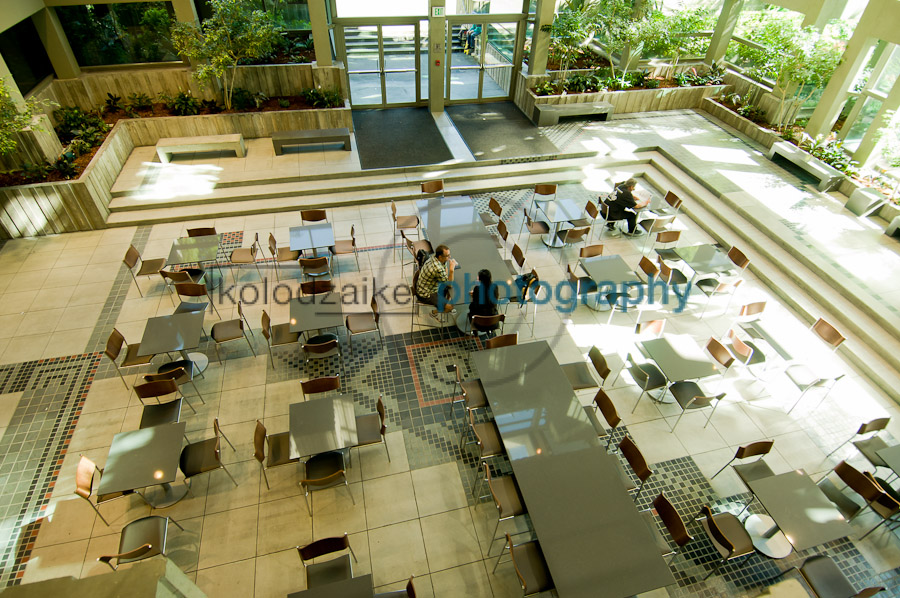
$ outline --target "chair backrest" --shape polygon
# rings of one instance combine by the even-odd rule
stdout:
[[[182,297],[199,297],[208,296],[208,291],[205,283],[179,282],[174,285],[177,294]]]
[[[592,346],[589,351],[588,356],[592,364],[594,369],[604,382],[605,382],[611,373],[611,369],[609,367],[605,357],[597,346]]]
[[[517,333],[510,333],[497,336],[487,340],[484,345],[485,349],[491,349],[517,345]]]
[[[820,317],[812,326],[812,331],[821,339],[835,349],[841,345],[846,339],[836,328]]]
[[[133,268],[141,258],[140,254],[136,248],[132,245],[130,245],[124,257],[123,261],[129,269]]]
[[[652,276],[656,277],[659,273],[659,270],[656,264],[655,264],[649,259],[643,255],[638,265],[641,269],[648,277]]]
[[[239,319],[243,320],[247,319],[243,312],[242,307],[242,302],[238,300],[237,305],[237,310],[239,315]]]
[[[500,218],[502,213],[502,206],[497,202],[495,198],[491,197],[489,201],[489,208],[493,214]]]
[[[734,329],[730,329],[728,333],[728,338],[730,339],[732,352],[743,362],[747,362],[751,357],[754,349],[741,340]]]
[[[673,231],[668,231],[658,232],[656,238],[655,242],[661,244],[676,243],[680,240],[681,230],[675,230]]]
[[[834,473],[849,487],[860,495],[866,502],[875,500],[884,492],[876,483],[854,467],[845,461],[841,461],[834,469]]]
[[[533,578],[535,573],[534,568],[536,564],[527,559],[519,561],[516,558],[516,553],[517,547],[513,544],[509,533],[507,531],[506,536],[506,541],[509,548],[510,558],[521,588],[525,595],[533,595],[542,589],[541,587],[530,587],[522,570],[524,568],[528,574],[529,579]],[[541,585],[541,581],[545,584],[550,580],[544,580],[534,582],[537,585]]]
[[[706,348],[715,361],[727,369],[734,363],[734,357],[722,343],[718,339],[711,337],[707,343]]]
[[[614,429],[621,423],[621,419],[618,415],[614,404],[610,398],[603,389],[599,389],[595,395],[594,402],[609,426]]]
[[[324,538],[313,542],[303,547],[297,547],[298,553],[304,565],[307,566],[307,561],[326,555],[345,550],[350,548],[349,538],[346,532],[343,536]]]
[[[738,247],[733,246],[728,252],[727,256],[740,270],[744,270],[749,265],[750,261],[742,251],[737,248]]]
[[[626,357],[626,363],[627,369],[634,381],[639,387],[644,388],[647,386],[649,382],[650,374],[645,370],[634,360],[633,356],[629,353]]]
[[[380,319],[380,314],[377,301],[373,295],[373,297],[370,302],[370,306],[372,310],[374,319],[377,325]]]
[[[682,205],[682,201],[677,195],[670,191],[667,191],[664,199],[668,205],[675,209],[677,209]]]
[[[329,280],[314,280],[310,281],[302,282],[300,286],[302,295],[313,295],[331,292],[333,288],[333,283]]]
[[[82,455],[77,466],[75,481],[76,485],[75,494],[89,500],[92,493],[93,482],[93,478],[97,469],[95,463],[88,458]]]
[[[579,252],[579,257],[583,259],[585,258],[589,258],[603,255],[604,245],[600,244],[595,244],[581,248]]]
[[[351,243],[355,251],[356,247],[355,230],[355,225],[351,225],[350,236],[351,234]]]
[[[576,243],[581,241],[590,230],[589,226],[584,228],[575,228],[567,229],[565,233],[564,240],[565,243]]]
[[[124,337],[115,327],[108,338],[108,339],[104,353],[110,359],[115,362],[117,359],[125,342]]]
[[[325,256],[319,256],[321,257],[305,258],[298,258],[298,264],[303,268],[307,268],[312,269],[319,268],[323,266],[327,266],[328,262],[328,258]]]
[[[384,394],[378,396],[378,401],[375,405],[375,409],[378,413],[378,417],[381,421],[381,437],[384,438],[384,434],[387,430],[387,427],[384,423],[384,421],[387,416],[387,414],[384,409]]]
[[[619,444],[619,448],[622,454],[638,478],[642,481],[646,480],[653,473],[642,454],[635,443],[626,435]]]
[[[190,379],[185,368],[183,367],[178,367],[170,370],[155,374],[144,374],[143,378],[145,382],[152,382],[164,380],[171,380],[178,384],[188,381]]]
[[[430,194],[431,193],[437,193],[443,191],[444,187],[444,183],[442,179],[436,179],[438,180],[427,181],[421,183],[421,192]]]
[[[196,237],[217,235],[217,230],[213,227],[197,227],[199,228],[187,229],[188,237]]]
[[[759,455],[760,456],[770,453],[775,441],[768,440],[766,441],[758,441],[738,448],[735,455],[735,459],[743,459]]]
[[[656,320],[650,320],[636,323],[635,330],[635,334],[639,335],[642,334],[649,334],[657,337],[661,336],[664,332],[666,321],[665,319],[658,319]]]
[[[589,200],[586,205],[585,208],[586,213],[592,218],[590,219],[596,219],[599,215],[599,211],[597,205],[593,202]]]
[[[407,584],[406,588],[407,598],[416,598],[415,588],[413,582],[414,576],[411,576]]]
[[[663,230],[675,221],[675,216],[668,216],[655,219],[652,221],[648,234],[652,233],[656,233]]]
[[[714,518],[711,510],[708,505],[704,505],[701,509],[701,515],[706,516],[710,536],[713,541],[721,546],[727,552],[730,557],[735,551],[735,547],[733,543],[723,532],[719,527]]]
[[[261,321],[262,332],[267,341],[271,340],[271,321],[269,316],[265,310],[262,310]]]
[[[557,192],[557,184],[536,184],[534,190],[534,195],[549,196],[555,195]]]
[[[763,312],[766,306],[766,301],[760,301],[741,306],[739,314],[740,317],[745,317],[757,315]]]
[[[273,258],[275,258],[277,254],[277,243],[273,233],[270,232],[268,239],[268,245]]]
[[[660,279],[668,284],[672,284],[671,283],[673,272],[672,268],[660,257],[658,259],[659,275]]]
[[[266,455],[266,447],[267,431],[264,425],[257,419],[254,434],[254,456],[261,464],[265,461]]]
[[[524,254],[521,249],[517,244],[514,244],[512,251],[512,256],[516,263],[520,268],[524,267],[525,262],[525,258]]]
[[[174,284],[181,283],[193,283],[193,280],[188,272],[183,270],[179,271],[174,271],[160,270],[159,273],[164,280],[170,281]]]
[[[474,437],[479,448],[483,448],[483,443],[481,438],[479,435],[475,426],[475,410],[468,410],[470,428]]]
[[[857,432],[858,435],[866,434],[883,430],[885,429],[890,420],[889,416],[884,418],[877,418],[861,425]]]
[[[600,202],[599,206],[600,210],[600,214],[605,221],[609,221],[609,205],[604,202]]]
[[[312,209],[308,210],[301,210],[301,222],[316,222],[325,221],[327,217],[326,210],[322,209]]]
[[[497,224],[498,233],[505,242],[508,238],[508,230],[506,224],[501,219]]]
[[[663,522],[674,542],[680,547],[690,542],[693,538],[688,532],[683,520],[669,500],[665,497],[664,493],[660,493],[653,502],[654,508]]]
[[[308,395],[326,392],[334,390],[340,390],[340,380],[339,376],[332,376],[326,377],[312,379],[305,381],[301,381],[301,388],[305,396]]]
[[[473,329],[480,330],[486,330],[505,322],[505,314],[498,314],[489,316],[477,315],[472,316],[471,324]]]
[[[134,385],[133,389],[136,395],[141,399],[161,397],[178,391],[178,387],[175,381],[171,379],[163,379]]]
[[[303,350],[308,353],[319,354],[327,353],[332,350],[338,347],[339,343],[338,339],[335,337],[327,341],[319,343],[311,343],[307,342],[302,344]]]

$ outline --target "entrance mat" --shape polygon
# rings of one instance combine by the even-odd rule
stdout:
[[[459,105],[449,106],[446,110],[469,149],[478,160],[502,158],[515,158],[559,153],[559,149],[535,126],[531,123],[513,102],[501,102],[500,103]]]
[[[409,166],[438,163],[450,160],[453,157],[428,109],[424,108],[406,108],[354,110],[352,114],[359,157],[362,169],[368,169]]]

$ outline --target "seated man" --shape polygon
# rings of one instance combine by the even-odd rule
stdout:
[[[627,235],[637,235],[637,210],[647,206],[650,202],[649,198],[640,202],[636,201],[632,193],[636,187],[637,182],[634,178],[630,178],[624,182],[617,184],[615,190],[615,197],[612,201],[608,201],[609,211],[608,219],[612,221],[626,219],[628,226]],[[616,225],[612,222],[607,222],[607,228],[613,230]]]
[[[438,290],[442,282],[452,282],[457,262],[451,258],[449,248],[445,245],[439,245],[430,259],[428,259],[420,269],[417,284],[415,291],[420,300],[425,303],[436,306],[438,305]],[[444,300],[443,311],[449,313],[455,311],[449,301],[451,289],[448,284],[444,288]],[[437,310],[433,310],[430,315],[437,318]]]

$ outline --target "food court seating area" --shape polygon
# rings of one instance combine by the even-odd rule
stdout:
[[[827,320],[803,323],[761,283],[750,255],[738,246],[718,246],[678,208],[689,201],[640,181],[639,190],[654,199],[639,220],[646,236],[609,234],[597,196],[576,184],[455,198],[431,191],[423,200],[118,229],[7,242],[0,250],[0,274],[6,282],[3,319],[3,408],[23,440],[47,426],[51,459],[34,481],[49,501],[11,535],[29,554],[11,568],[24,584],[61,576],[85,577],[165,554],[209,596],[282,596],[327,584],[348,584],[340,595],[461,596],[596,595],[703,596],[755,596],[769,589],[825,596],[834,583],[847,593],[885,586],[885,597],[900,589],[900,542],[890,525],[898,513],[895,406],[842,359],[843,333]],[[412,248],[422,240],[450,245],[460,280],[489,265],[496,281],[511,281],[501,328],[467,322],[465,306],[439,321],[412,306],[407,288],[417,271]],[[40,463],[39,452],[22,445],[17,460]],[[469,214],[455,230],[440,209]],[[579,594],[582,572],[597,594]],[[530,281],[521,293],[514,280],[525,273]],[[587,567],[579,554],[603,555]]]

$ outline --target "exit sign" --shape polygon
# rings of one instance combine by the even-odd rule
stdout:
[[[444,12],[445,8],[436,6],[432,8],[432,16],[433,18],[437,18],[444,17]]]

